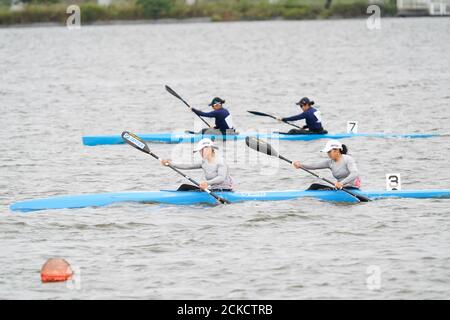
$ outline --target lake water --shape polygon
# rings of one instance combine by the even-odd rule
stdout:
[[[450,199],[432,200],[394,199],[355,205],[334,204],[311,199],[276,202],[251,202],[218,207],[123,204],[106,207],[13,214],[7,206],[18,200],[69,194],[172,189],[185,182],[180,176],[126,145],[87,147],[81,144],[82,135],[119,134],[124,130],[145,133],[199,128],[201,124],[186,107],[163,89],[168,83],[190,103],[206,110],[210,99],[217,95],[225,99],[239,131],[289,129],[286,125],[248,114],[245,110],[256,110],[286,116],[299,112],[294,102],[306,95],[317,102],[328,130],[333,133],[345,132],[347,120],[359,121],[359,132],[450,133],[450,18],[385,19],[381,20],[381,30],[368,30],[365,20],[124,25],[110,26],[83,26],[80,30],[52,27],[0,29],[0,135],[4,138],[0,148],[0,299],[304,299],[450,299]],[[404,189],[429,189],[450,188],[449,137],[419,140],[397,139],[350,139],[345,141],[359,165],[365,190],[384,190],[386,173],[401,173]],[[250,152],[242,142],[223,144],[238,191],[302,189],[316,181],[312,176],[261,156],[257,164],[246,161]],[[39,269],[50,256],[67,258],[78,274],[74,282],[42,285]],[[310,162],[323,158],[319,151],[326,141],[274,143],[279,152],[289,158]],[[191,159],[191,145],[150,144],[152,150],[163,157]],[[201,180],[201,172],[190,172],[193,177]]]

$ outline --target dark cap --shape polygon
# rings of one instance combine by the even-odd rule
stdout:
[[[212,106],[218,103],[223,104],[225,103],[225,100],[224,100],[219,97],[215,97],[211,102],[209,105],[210,106]]]
[[[314,101],[310,101],[309,98],[305,97],[304,97],[297,103],[295,104],[301,106],[306,105],[314,105]]]

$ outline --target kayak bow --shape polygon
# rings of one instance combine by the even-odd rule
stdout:
[[[177,205],[211,204],[215,204],[216,200],[204,192],[157,191],[151,192],[143,192],[111,193],[59,196],[41,199],[22,201],[11,204],[10,209],[14,211],[28,212],[31,211],[51,209],[63,209],[105,206],[116,203],[128,202],[149,203],[161,203]],[[249,192],[218,192],[217,194],[232,203],[247,201],[274,201],[289,200],[301,198],[314,198],[325,201],[354,203],[358,201],[352,196],[342,191],[310,191],[290,190],[288,191],[271,191]],[[444,189],[442,190],[422,190],[400,191],[355,191],[355,193],[365,196],[372,200],[390,198],[414,198],[418,199],[439,198],[450,198],[450,189]]]

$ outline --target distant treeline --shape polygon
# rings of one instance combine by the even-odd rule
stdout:
[[[187,4],[185,0],[143,0],[123,1],[107,6],[99,5],[95,2],[84,1],[36,0],[26,0],[22,2],[28,2],[23,10],[17,10],[11,11],[9,7],[10,0],[0,0],[4,5],[0,7],[0,25],[6,25],[30,23],[51,22],[64,24],[68,16],[66,9],[70,3],[79,4],[81,11],[81,22],[86,24],[98,21],[133,20],[171,18],[180,19],[208,17],[213,21],[263,20],[280,18],[296,20],[307,19],[346,18],[367,16],[367,9],[369,5],[367,0],[281,0],[277,1],[261,0],[198,0],[192,5]],[[380,4],[382,16],[391,16],[396,14],[396,8],[395,1],[386,0]]]

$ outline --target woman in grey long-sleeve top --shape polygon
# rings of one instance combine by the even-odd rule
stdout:
[[[334,177],[337,181],[334,186],[338,189],[346,188],[347,189],[359,189],[361,185],[359,174],[355,160],[351,156],[347,155],[348,150],[347,147],[336,140],[331,140],[327,142],[326,147],[321,151],[327,153],[330,159],[321,161],[314,164],[306,164],[296,161],[293,163],[296,168],[302,168],[310,170],[325,169],[330,169]],[[313,184],[307,190],[330,190],[332,187],[320,184]]]
[[[200,141],[194,151],[195,152],[199,151],[202,158],[201,160],[190,164],[176,163],[169,160],[161,160],[163,165],[171,164],[178,169],[203,169],[205,180],[199,184],[202,190],[208,188],[213,191],[233,191],[233,182],[229,172],[228,166],[220,160],[216,158],[216,154],[214,150],[218,149],[210,139],[206,138]],[[178,191],[183,191],[198,190],[200,189],[196,186],[184,184],[179,187]]]

